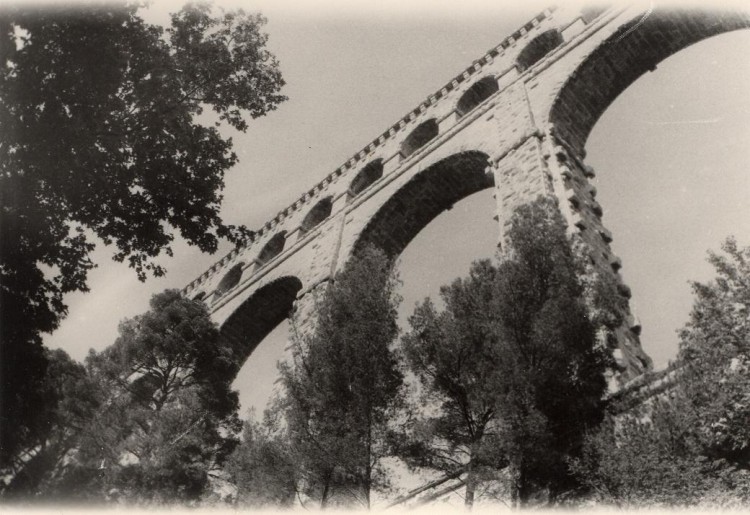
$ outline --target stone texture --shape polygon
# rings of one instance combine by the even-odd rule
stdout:
[[[585,164],[585,142],[593,126],[617,95],[666,57],[695,42],[719,33],[750,26],[750,15],[745,11],[717,8],[652,9],[645,4],[578,11],[568,6],[544,11],[469,66],[448,83],[425,97],[425,101],[348,158],[340,167],[276,214],[246,246],[230,253],[184,288],[184,294],[193,298],[203,294],[225,338],[247,357],[264,337],[296,307],[298,326],[309,331],[316,292],[321,292],[334,273],[364,244],[378,245],[395,258],[425,225],[460,199],[486,188],[496,189],[498,232],[486,237],[501,240],[512,209],[540,195],[554,195],[574,237],[591,259],[591,273],[610,274],[618,281],[620,295],[630,296],[618,273],[622,264],[608,246],[613,237],[602,223],[603,209],[595,200],[595,190],[588,182],[595,172]],[[650,369],[652,363],[640,347],[638,320],[627,311],[624,326],[616,330],[619,368],[612,377],[615,388]],[[467,112],[457,107],[463,97],[480,80],[497,80],[498,90]],[[533,40],[556,30],[558,44],[529,64],[515,61]],[[404,155],[404,141],[427,120],[434,120],[438,135]],[[265,263],[257,263],[262,248],[282,231],[287,231],[283,251]],[[330,197],[331,213],[317,224],[299,231],[316,205]],[[382,167],[382,175],[366,186],[352,188],[352,182],[368,165]],[[222,283],[231,269],[234,276]]]

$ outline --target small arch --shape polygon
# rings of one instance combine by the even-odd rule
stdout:
[[[349,190],[350,199],[354,197],[363,191],[369,186],[378,180],[383,176],[383,159],[376,159],[365,166],[356,176],[351,183]]]
[[[401,145],[401,151],[402,159],[406,158],[424,145],[438,135],[439,130],[437,122],[434,118],[424,122],[415,128],[406,138]]]
[[[301,224],[299,230],[299,237],[301,238],[311,230],[327,218],[332,213],[332,197],[328,196],[317,203],[307,214]]]
[[[457,104],[456,111],[459,117],[462,117],[480,104],[500,89],[496,79],[491,77],[485,77],[476,82],[462,95]]]
[[[261,251],[256,259],[256,270],[264,265],[278,255],[283,251],[286,239],[286,231],[281,231],[281,232],[273,236],[266,244]]]
[[[563,43],[563,38],[559,31],[555,29],[551,29],[542,33],[527,44],[525,48],[521,51],[516,60],[516,65],[519,71],[522,72],[528,69],[559,45]]]
[[[232,267],[224,276],[218,285],[215,290],[217,297],[222,295],[231,289],[239,283],[242,276],[244,263],[240,262]]]
[[[201,291],[194,296],[192,300],[197,301],[202,301],[204,300],[206,296],[206,292],[205,291]]]
[[[581,19],[584,23],[589,24],[597,18],[604,12],[609,8],[605,5],[590,5],[582,8],[581,13]]]

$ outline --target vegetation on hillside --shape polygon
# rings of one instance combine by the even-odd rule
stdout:
[[[666,379],[672,382],[664,391],[624,414],[617,415],[589,438],[583,458],[573,463],[574,468],[602,502],[628,506],[689,506],[699,503],[727,507],[747,506],[750,501],[750,247],[740,248],[732,237],[722,245],[723,254],[709,252],[709,261],[716,270],[716,278],[708,283],[692,282],[695,300],[688,322],[680,332],[679,352],[672,374]]]
[[[371,507],[374,493],[387,498],[393,485],[386,461],[401,460],[411,468],[432,469],[463,484],[465,505],[471,507],[489,485],[503,501],[518,507],[603,504],[627,507],[658,506],[746,506],[750,500],[750,251],[728,238],[721,254],[709,254],[717,277],[707,284],[694,283],[695,305],[680,336],[679,357],[658,394],[624,410],[621,398],[607,399],[605,373],[614,366],[608,333],[620,323],[619,296],[612,283],[591,274],[574,250],[554,200],[541,199],[516,209],[509,228],[505,254],[497,261],[475,261],[469,275],[441,288],[442,310],[428,299],[415,308],[408,331],[399,341],[393,263],[380,251],[370,247],[353,257],[316,298],[313,320],[294,322],[290,360],[279,365],[283,390],[258,421],[240,422],[237,398],[230,384],[241,365],[211,319],[206,306],[171,289],[153,297],[149,312],[122,323],[118,340],[80,365],[61,351],[47,352],[48,366],[39,389],[46,401],[46,424],[26,439],[0,485],[0,494],[4,500],[68,501],[147,506],[320,507]],[[409,385],[418,389],[419,396],[408,396]]]

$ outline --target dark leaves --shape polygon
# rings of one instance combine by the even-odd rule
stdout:
[[[138,3],[111,3],[82,6],[11,6],[0,11],[2,66],[0,77],[0,279],[2,365],[19,368],[17,348],[39,344],[40,333],[53,331],[67,311],[63,298],[66,292],[87,290],[86,281],[94,237],[115,246],[114,259],[129,263],[141,280],[166,273],[154,260],[163,253],[170,255],[175,232],[205,252],[215,252],[219,237],[239,243],[250,235],[248,230],[225,225],[219,215],[224,172],[237,162],[230,143],[213,127],[204,127],[194,121],[204,106],[211,106],[225,122],[242,131],[246,126],[243,116],[260,117],[286,98],[277,93],[283,84],[276,60],[265,48],[267,36],[260,31],[265,19],[240,12],[214,14],[206,4],[189,5],[173,16],[173,27],[167,30],[147,24],[138,14]],[[3,374],[3,396],[5,427],[23,424],[21,398],[29,399],[10,370]],[[30,379],[44,373],[41,360],[25,373]],[[3,465],[15,449],[3,446]]]

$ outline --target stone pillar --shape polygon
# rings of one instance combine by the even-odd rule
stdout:
[[[293,315],[291,320],[292,330],[297,334],[292,337],[303,338],[312,334],[315,328],[317,304],[321,299],[329,283],[327,278],[305,291],[301,291],[294,303]],[[287,351],[292,350],[287,346]]]
[[[651,360],[642,349],[639,337],[640,323],[631,312],[627,300],[631,295],[629,287],[623,283],[619,270],[621,266],[620,258],[615,256],[609,244],[612,240],[612,234],[602,223],[603,209],[596,200],[596,188],[588,181],[596,175],[593,169],[584,163],[582,157],[556,135],[554,126],[547,126],[542,142],[543,156],[552,188],[558,200],[560,211],[568,223],[569,233],[577,250],[587,261],[587,274],[592,278],[597,275],[604,275],[615,283],[617,294],[625,298],[621,314],[623,323],[608,335],[602,335],[603,339],[616,341],[614,352],[618,370],[609,385],[614,389],[652,368]]]
[[[587,262],[587,274],[590,282],[599,274],[603,274],[613,281],[618,295],[626,297],[621,314],[623,324],[616,329],[600,335],[601,342],[612,346],[618,369],[609,373],[610,389],[614,391],[626,382],[651,368],[651,360],[642,349],[639,338],[640,324],[630,311],[627,300],[630,296],[630,289],[624,284],[618,271],[621,265],[618,257],[613,254],[609,244],[613,236],[602,224],[602,209],[596,200],[596,188],[587,180],[595,175],[593,170],[589,167],[556,136],[553,126],[534,133],[518,143],[491,167],[495,178],[495,194],[497,205],[497,217],[500,228],[500,247],[504,243],[512,214],[518,206],[535,200],[540,196],[556,196],[561,214],[567,222],[574,248]]]

